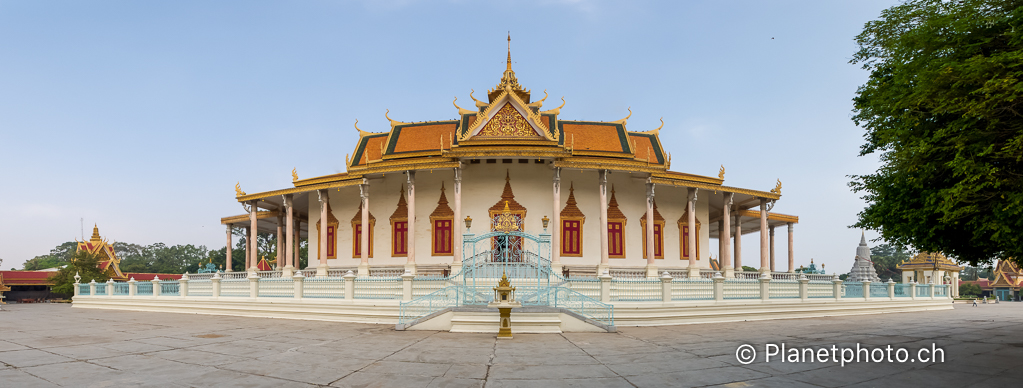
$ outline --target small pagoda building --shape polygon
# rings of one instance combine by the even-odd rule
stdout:
[[[920,252],[910,259],[903,262],[896,268],[902,271],[902,283],[916,282],[920,284],[945,284],[958,285],[960,272],[963,268],[947,258],[944,254],[936,252]],[[958,287],[952,287],[952,296],[958,296]]]

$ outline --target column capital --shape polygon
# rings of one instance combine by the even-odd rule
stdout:
[[[688,201],[692,202],[695,204],[697,201],[699,188],[689,188],[688,191]]]

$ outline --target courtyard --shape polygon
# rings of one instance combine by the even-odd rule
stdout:
[[[979,305],[957,304],[955,310],[659,327],[620,327],[617,333],[518,334],[513,340],[496,340],[494,335],[420,331],[395,332],[391,326],[222,316],[81,309],[59,304],[6,305],[0,313],[0,387],[93,386],[186,386],[287,387],[295,386],[382,387],[553,387],[764,386],[790,387],[951,386],[1015,386],[1023,376],[1023,302]],[[811,348],[891,346],[913,350],[935,346],[944,350],[945,362],[869,363],[808,362],[800,363],[764,362],[763,351],[768,343]],[[752,344],[758,353],[754,362],[743,365],[736,358],[736,349],[742,344]]]

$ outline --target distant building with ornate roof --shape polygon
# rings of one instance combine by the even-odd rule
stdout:
[[[902,282],[907,283],[915,281],[920,284],[946,284],[959,285],[959,278],[962,267],[958,265],[939,252],[919,252],[914,257],[901,263],[897,268],[902,271]],[[958,287],[952,287],[953,296],[958,296]]]
[[[94,229],[91,238],[87,241],[82,241],[77,243],[77,251],[84,251],[97,256],[99,259],[99,266],[102,271],[109,271],[108,275],[116,281],[125,281],[129,279],[121,271],[119,267],[120,261],[115,252],[112,244],[100,236],[98,229],[98,225],[94,225]]]
[[[1019,301],[1021,297],[1020,291],[1023,286],[1023,271],[1020,270],[1015,263],[1010,260],[999,260],[995,266],[994,274],[995,278],[990,284],[993,294],[1001,300],[1007,301],[1012,300]]]

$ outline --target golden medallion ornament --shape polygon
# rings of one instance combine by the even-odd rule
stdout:
[[[497,215],[494,220],[494,230],[497,231],[507,233],[519,230],[519,218],[511,212],[509,206],[508,201],[505,201],[505,207],[502,213]]]

